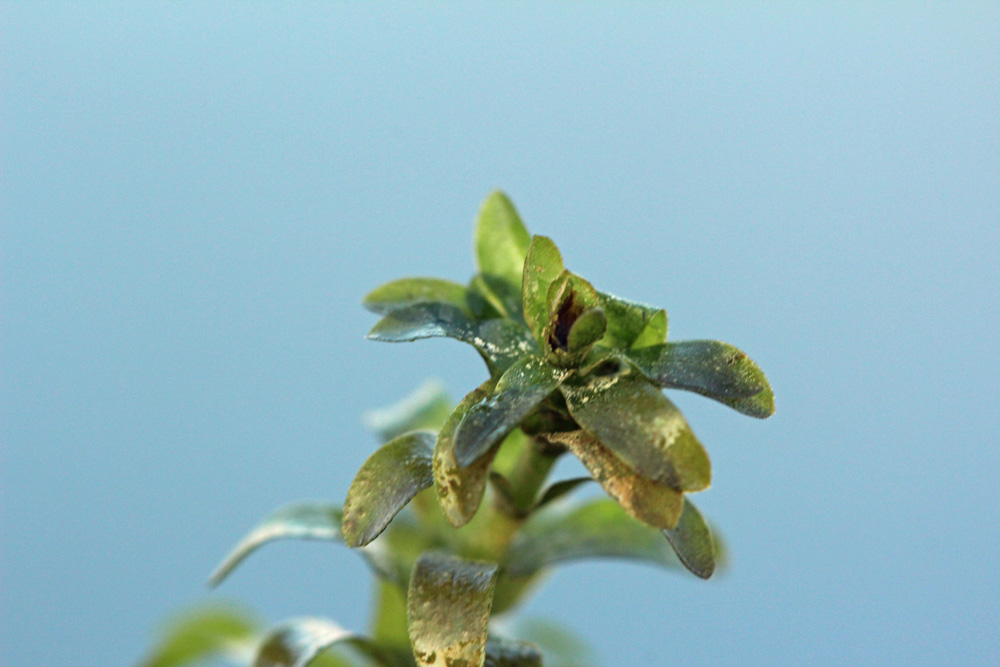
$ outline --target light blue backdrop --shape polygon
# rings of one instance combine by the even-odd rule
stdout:
[[[766,423],[744,418],[696,396],[676,397],[713,457],[715,484],[698,503],[724,529],[735,556],[731,573],[707,583],[621,562],[570,566],[550,579],[525,612],[553,616],[588,635],[607,665],[996,664],[1000,659],[998,338],[1000,274],[1000,4],[962,3],[702,5],[390,5],[139,3],[7,4],[2,11],[2,493],[0,663],[109,666],[135,662],[163,615],[203,595],[205,575],[245,529],[278,504],[302,498],[340,498],[372,446],[360,413],[402,396],[431,374],[461,395],[485,376],[472,349],[443,341],[392,347],[362,340],[373,320],[357,303],[377,283],[406,275],[469,276],[471,219],[491,187],[507,189],[531,229],[557,239],[569,266],[609,291],[667,307],[673,338],[719,338],[739,345],[763,365],[776,389],[778,414]],[[219,592],[252,604],[271,620],[304,613],[328,615],[355,629],[366,622],[368,575],[355,555],[327,544],[281,544],[258,553]]]

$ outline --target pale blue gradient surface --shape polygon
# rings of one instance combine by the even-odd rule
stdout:
[[[713,456],[714,486],[696,501],[725,531],[734,555],[731,573],[707,583],[621,562],[574,565],[556,573],[525,611],[559,618],[589,637],[606,665],[983,665],[1000,663],[1000,524],[997,330],[1000,320],[1000,7],[995,3],[936,4],[532,6],[254,4],[5,4],[0,15],[2,402],[0,640],[2,664],[109,665],[134,663],[162,617],[204,594],[204,578],[232,543],[261,516],[287,500],[341,497],[372,445],[360,413],[403,396],[429,374],[439,376],[459,396],[485,377],[474,351],[446,340],[390,347],[362,339],[374,319],[357,304],[368,288],[404,274],[467,278],[472,272],[470,225],[481,199],[496,185],[509,191],[531,230],[556,238],[569,265],[604,289],[668,308],[672,338],[718,338],[739,345],[761,363],[776,389],[778,412],[769,422],[751,420],[695,395],[675,397]],[[249,560],[217,594],[251,603],[268,619],[321,613],[355,629],[366,623],[368,575],[356,555],[329,544],[275,544]]]

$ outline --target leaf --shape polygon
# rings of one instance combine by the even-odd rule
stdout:
[[[387,666],[393,664],[391,655],[370,640],[356,635],[325,619],[305,617],[287,621],[271,631],[262,643],[254,663],[254,667],[305,667],[324,651],[336,645],[347,645],[373,660],[378,664]]]
[[[542,655],[538,647],[528,642],[491,636],[486,643],[485,667],[542,667]]]
[[[440,380],[427,380],[406,398],[390,406],[367,412],[364,417],[365,426],[379,435],[380,442],[384,443],[406,432],[425,429],[438,430],[452,410],[452,401]]]
[[[224,657],[239,662],[245,661],[255,641],[257,623],[245,613],[236,609],[216,604],[212,604],[189,610],[180,614],[166,626],[159,641],[151,652],[141,663],[141,667],[179,667],[217,658]]]
[[[568,350],[571,354],[584,353],[604,336],[607,326],[607,320],[604,313],[601,309],[593,309],[584,312],[579,316],[570,328],[568,339]]]
[[[660,531],[637,521],[631,517],[616,503],[609,499],[599,499],[565,511],[561,506],[554,506],[529,518],[510,548],[505,565],[505,574],[511,577],[529,577],[550,566],[569,561],[593,558],[621,558],[648,562],[671,569],[680,569],[680,564],[671,546]]]
[[[744,353],[734,346],[717,341],[700,340],[665,344],[628,352],[626,356],[641,372],[661,386],[693,391],[726,404],[744,414],[764,419],[774,413],[774,396],[769,384],[761,369]]]
[[[423,555],[418,559],[411,577],[407,602],[410,638],[418,664],[422,666],[447,665],[475,667],[485,664],[487,630],[498,567],[493,563],[466,560],[444,554],[431,552]]]
[[[698,491],[709,487],[711,475],[710,463],[704,448],[694,435],[680,411],[656,388],[639,375],[633,373],[605,377],[593,377],[588,385],[580,386],[564,385],[561,389],[573,418],[589,433],[617,455],[639,475],[682,491]]]
[[[456,307],[445,304],[419,304],[394,311],[381,319],[367,335],[368,339],[384,342],[408,342],[425,338],[444,337],[456,339],[473,345],[484,359],[493,375],[501,373],[518,358],[536,347],[529,331],[511,320],[497,319],[475,322]]]
[[[593,477],[618,504],[635,518],[651,526],[661,529],[671,529],[677,527],[684,501],[682,492],[639,475],[599,441],[582,430],[547,435],[549,440],[565,445],[585,466]]]
[[[477,220],[474,243],[478,269],[483,274],[500,278],[520,296],[522,272],[531,237],[522,222],[513,204],[505,194],[499,191],[493,191],[482,204]]]
[[[341,526],[341,508],[333,504],[317,502],[290,505],[281,508],[267,517],[242,539],[211,575],[209,585],[214,587],[220,583],[251,553],[261,546],[274,540],[291,538],[313,540],[326,540],[338,542],[342,541]]]
[[[530,355],[519,360],[504,373],[491,393],[472,406],[457,427],[453,448],[455,460],[460,467],[468,467],[501,441],[544,401],[559,385],[566,373],[556,370],[537,355]]]
[[[534,510],[536,511],[574,491],[576,488],[585,483],[595,481],[590,477],[577,477],[560,481],[552,484],[545,489],[541,494],[539,499],[535,505]],[[562,434],[550,434],[548,438],[550,441],[560,442],[560,440],[554,436]]]
[[[465,286],[455,282],[436,278],[405,278],[387,283],[373,290],[364,298],[362,305],[370,311],[378,314],[385,315],[400,309],[421,304],[444,304],[453,306],[461,310],[470,317],[486,319],[486,315],[497,316],[480,296]]]
[[[639,347],[651,344],[664,343],[667,332],[667,318],[664,310],[628,300],[606,293],[598,292],[598,304],[604,311],[608,322],[607,331],[601,345],[619,349],[627,349],[633,346]]]
[[[429,431],[417,431],[400,436],[381,447],[362,465],[350,487],[343,509],[342,530],[348,546],[359,547],[368,544],[382,532],[393,518],[416,494],[432,485],[434,480],[432,462],[436,433]]]
[[[683,512],[676,529],[663,531],[676,553],[681,562],[693,573],[703,579],[708,579],[715,570],[715,551],[714,542],[711,532],[702,516],[695,506],[685,497]]]
[[[552,240],[546,237],[537,235],[532,238],[523,267],[522,284],[522,297],[525,320],[541,346],[546,344],[542,335],[549,320],[547,299],[549,287],[564,270],[563,260],[558,249]]]
[[[640,332],[630,347],[634,350],[664,343],[666,341],[668,328],[668,320],[666,311],[662,309],[658,309],[648,320],[645,326]]]
[[[580,317],[589,311],[599,308],[598,294],[591,284],[581,277],[568,271],[563,271],[551,284],[546,298],[548,319],[542,334],[544,348],[548,357],[561,366],[574,365],[583,354],[568,354],[570,332]],[[599,321],[594,321],[577,336],[584,336],[583,332],[592,333],[594,325],[599,325]]]
[[[487,381],[460,401],[439,432],[434,452],[433,469],[435,487],[441,507],[449,522],[456,528],[465,525],[476,513],[483,497],[492,456],[487,454],[472,465],[463,467],[456,462],[455,453],[455,444],[458,427],[472,407],[489,396],[496,384],[492,381]]]

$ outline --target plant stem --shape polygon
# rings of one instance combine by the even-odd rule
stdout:
[[[542,486],[559,456],[563,453],[564,449],[554,447],[546,441],[535,438],[531,438],[517,462],[508,479],[511,488],[513,504],[519,515],[529,511],[533,505]]]

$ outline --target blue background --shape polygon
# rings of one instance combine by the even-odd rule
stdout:
[[[243,532],[278,504],[307,497],[340,499],[374,442],[362,427],[362,412],[400,398],[432,374],[459,396],[486,376],[473,350],[447,340],[391,347],[362,339],[374,319],[357,305],[369,288],[397,276],[432,275],[464,280],[473,272],[469,235],[479,202],[495,186],[510,192],[530,230],[556,238],[569,266],[606,290],[667,307],[673,339],[718,338],[741,346],[763,366],[777,391],[777,416],[756,422],[692,394],[675,397],[713,457],[714,487],[695,500],[724,530],[734,554],[732,572],[708,583],[630,563],[580,563],[557,572],[524,611],[560,619],[588,637],[606,665],[996,664],[1000,659],[1000,523],[997,330],[1000,283],[1000,6],[996,3],[874,3],[730,5],[573,5],[79,4],[5,3],[2,12],[2,257],[2,584],[0,631],[4,664],[127,665],[141,656],[160,618],[204,594],[205,575]],[[354,553],[323,543],[269,546],[245,564],[217,595],[250,603],[269,619],[321,613],[355,629],[366,623],[368,574]]]

